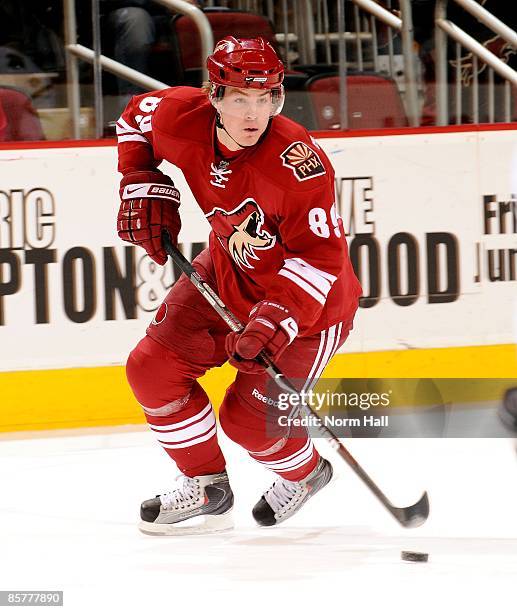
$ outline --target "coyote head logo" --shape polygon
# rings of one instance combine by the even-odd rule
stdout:
[[[481,43],[485,47],[505,63],[509,64],[511,60],[512,56],[516,54],[515,48],[504,40],[499,36],[495,36]],[[449,65],[456,69],[459,65],[461,76],[461,85],[467,87],[472,86],[474,75],[474,57],[472,53],[467,53],[456,60],[449,60]],[[479,77],[487,68],[487,64],[479,61],[477,71]]]
[[[260,260],[255,251],[273,248],[277,238],[263,229],[264,215],[260,207],[252,198],[248,198],[233,210],[228,212],[220,208],[215,208],[206,216],[219,240],[239,266],[254,269],[249,259]]]

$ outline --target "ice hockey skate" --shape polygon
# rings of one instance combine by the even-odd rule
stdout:
[[[143,502],[140,509],[141,521],[138,527],[142,532],[151,535],[188,535],[226,531],[233,528],[233,520],[231,516],[234,498],[226,471],[218,474],[189,477],[182,474],[176,478],[177,484],[175,488],[169,492]]]
[[[262,526],[273,526],[285,521],[299,511],[302,506],[331,480],[333,473],[332,465],[325,459],[320,457],[317,466],[305,479],[295,482],[279,477],[264,494],[254,507],[252,513],[257,523]]]

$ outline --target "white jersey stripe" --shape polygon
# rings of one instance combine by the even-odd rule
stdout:
[[[128,135],[118,136],[118,141],[119,143],[123,142],[132,141],[139,141],[147,143],[149,143],[149,141],[142,135],[138,134],[134,134],[132,135]]]
[[[326,298],[336,277],[334,277],[330,280],[324,276],[320,271],[313,267],[306,264],[303,260],[291,259],[286,259],[283,269],[289,270],[312,285],[322,293]]]
[[[118,134],[118,129],[119,127],[124,130],[128,132],[132,132],[139,133],[140,131],[138,127],[136,127],[132,126],[125,121],[122,117],[120,117],[117,122],[117,132]]]
[[[140,130],[136,129],[131,129],[129,130],[124,128],[117,124],[116,129],[116,133],[117,135],[130,134],[141,134]]]
[[[306,272],[301,266],[296,267],[292,265],[288,267],[286,264],[281,270],[282,273],[287,271],[291,274],[293,274],[304,282],[310,285],[326,299],[327,294],[331,287],[327,281],[321,279],[310,277]]]
[[[322,305],[324,305],[326,296],[314,287],[305,281],[305,280],[282,267],[278,274],[286,277],[312,297]]]
[[[290,258],[284,261],[291,261],[296,262],[304,268],[310,270],[314,274],[320,276],[324,278],[332,284],[337,280],[337,277],[329,273],[315,267],[310,264],[304,260],[300,258]]]

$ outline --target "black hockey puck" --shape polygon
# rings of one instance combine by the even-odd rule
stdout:
[[[402,560],[406,561],[417,562],[427,562],[429,557],[428,553],[423,553],[411,551],[402,551],[401,556]]]

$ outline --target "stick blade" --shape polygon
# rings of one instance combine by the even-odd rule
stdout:
[[[427,492],[424,492],[422,496],[414,505],[402,508],[392,507],[392,514],[403,527],[408,528],[414,528],[422,525],[427,519],[429,515],[429,501]]]

